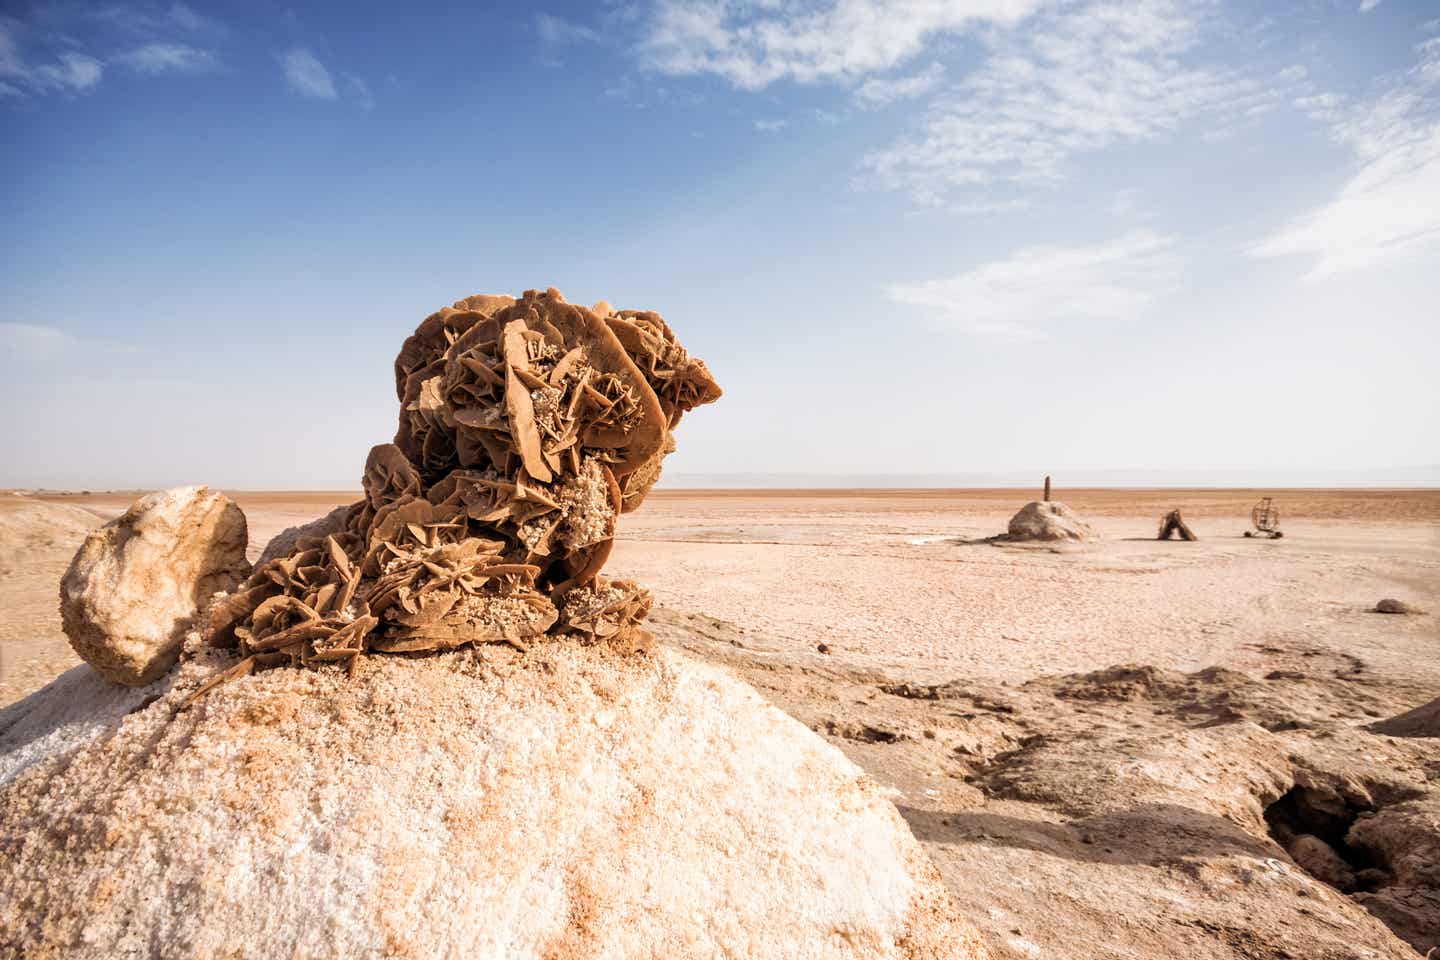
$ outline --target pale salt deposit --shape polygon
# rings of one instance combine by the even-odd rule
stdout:
[[[348,684],[338,671],[276,670],[234,681],[172,718],[177,702],[222,663],[208,650],[173,673],[161,700],[125,717],[92,715],[81,678],[68,679],[0,713],[6,756],[24,754],[27,763],[0,791],[0,843],[10,863],[0,879],[0,954],[107,958],[164,955],[207,957],[693,957],[984,957],[896,810],[861,771],[818,737],[727,674],[671,651],[627,659],[557,641],[509,663],[480,666],[468,653],[417,660],[369,658]]]

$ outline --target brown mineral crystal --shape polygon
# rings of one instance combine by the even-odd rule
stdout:
[[[642,625],[653,600],[641,585],[599,576],[613,545],[619,514],[636,508],[659,477],[661,459],[676,448],[671,432],[685,411],[718,399],[722,392],[703,362],[685,352],[658,313],[570,305],[554,288],[520,297],[472,295],[426,318],[404,344],[394,364],[401,409],[395,442],[371,449],[362,478],[365,497],[350,507],[342,530],[322,538],[298,538],[290,554],[262,563],[243,584],[210,606],[204,630],[209,643],[237,649],[243,660],[197,692],[262,666],[345,662],[350,668],[366,653],[419,653],[482,643],[506,643],[524,650],[525,641],[545,633],[643,650],[651,639]]]

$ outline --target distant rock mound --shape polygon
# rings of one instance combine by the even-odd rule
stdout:
[[[1008,532],[1002,539],[1009,541],[1063,541],[1082,542],[1098,540],[1100,536],[1089,524],[1082,520],[1064,503],[1057,501],[1035,501],[1027,504],[1013,516],[1009,523]]]
[[[145,700],[96,711],[87,702],[114,702],[121,689],[69,677],[0,713],[0,843],[8,864],[0,874],[0,954],[92,958],[150,955],[162,936],[165,955],[204,957],[671,957],[982,958],[986,955],[893,806],[842,754],[728,674],[672,651],[624,657],[606,648],[552,640],[522,655],[501,647],[418,659],[366,658],[348,682],[342,670],[273,670],[234,680],[176,715],[177,706],[230,655],[202,648]]]
[[[1424,612],[1417,608],[1400,600],[1391,598],[1385,598],[1377,602],[1374,611],[1382,614],[1405,615],[1416,615]]]
[[[235,588],[251,571],[245,556],[248,529],[242,510],[228,498],[201,485],[157,492],[139,499],[126,513],[88,534],[61,583],[60,600],[64,629],[77,654],[108,680],[133,686],[145,684],[159,677],[175,663],[189,623],[215,593]]]

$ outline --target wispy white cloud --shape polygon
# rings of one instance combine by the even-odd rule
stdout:
[[[1113,196],[1110,207],[1111,214],[1116,217],[1129,217],[1135,215],[1138,210],[1138,204],[1139,190],[1135,188],[1126,188],[1117,191]]]
[[[89,92],[100,83],[103,73],[103,65],[101,61],[86,54],[74,52],[66,52],[58,55],[56,62],[43,64],[31,68],[27,78],[35,89],[46,92],[55,90],[79,93]]]
[[[853,81],[897,68],[918,54],[932,37],[986,24],[1013,25],[1032,13],[1041,0],[822,0],[818,3],[795,0],[657,0],[645,27],[640,49],[645,66],[672,75],[712,74],[742,89],[758,90],[784,78],[804,83],[827,81]]]
[[[302,96],[315,99],[336,100],[338,95],[331,73],[307,48],[295,48],[283,55],[281,61],[286,81],[292,90]]]
[[[0,76],[15,76],[25,72],[24,60],[20,53],[16,32],[17,28],[13,21],[0,19]]]
[[[1367,13],[1379,6],[1382,0],[1361,0],[1359,8],[1360,12]]]
[[[935,97],[918,132],[863,158],[864,182],[883,188],[909,191],[920,202],[938,203],[951,191],[1003,181],[1042,183],[1063,180],[1070,158],[1120,143],[1144,141],[1170,134],[1187,121],[1206,114],[1237,115],[1282,96],[1283,84],[1262,85],[1233,72],[1196,63],[1210,5],[1179,0],[1143,0],[1127,3],[1103,1],[1067,4],[1026,24],[1023,30],[989,33],[990,55],[963,83]]]
[[[17,21],[0,17],[0,83],[6,88],[2,91],[6,96],[19,97],[29,94],[63,93],[80,94],[91,92],[100,82],[103,75],[103,63],[95,57],[71,49],[37,59],[28,57],[22,52],[19,37],[24,27]]]
[[[1337,94],[1331,93],[1320,93],[1295,98],[1293,102],[1295,106],[1308,113],[1316,119],[1332,119],[1339,115],[1334,111],[1344,103],[1344,98]]]
[[[171,5],[169,12],[170,19],[180,26],[187,30],[196,31],[215,28],[217,24],[212,20],[199,14],[192,8],[184,3],[176,2]]]
[[[872,77],[861,84],[855,91],[855,99],[863,107],[871,108],[883,106],[900,100],[914,98],[930,92],[943,81],[945,74],[944,65],[933,61],[927,68],[911,74],[895,77]]]
[[[21,358],[37,354],[46,354],[66,348],[78,342],[72,335],[54,327],[24,323],[8,322],[0,322],[0,346],[5,354]]]
[[[671,87],[648,84],[635,75],[623,75],[601,90],[605,98],[626,103],[635,109],[646,109],[662,105],[675,105],[695,108],[706,102],[707,96],[683,85],[678,85]]]
[[[601,30],[544,12],[535,15],[535,24],[540,43],[540,61],[547,66],[560,66],[563,62],[563,56],[569,48],[600,43],[604,41],[604,35]]]
[[[558,46],[562,46],[579,43],[588,43],[599,42],[602,38],[601,32],[597,29],[546,13],[540,13],[535,16],[536,28],[542,43]]]
[[[374,110],[375,101],[368,86],[363,79],[355,75],[347,74],[345,83],[348,97],[366,111]]]
[[[25,19],[0,14],[0,96],[19,98],[58,94],[89,94],[100,85],[108,67],[117,66],[147,75],[196,72],[218,65],[214,51],[174,39],[178,31],[182,36],[202,32],[213,35],[224,33],[224,24],[199,14],[184,3],[162,4],[117,2],[102,4],[59,3],[33,6]]]
[[[1012,197],[1001,199],[981,199],[960,201],[947,204],[943,209],[954,214],[972,217],[986,217],[1004,213],[1013,213],[1032,209],[1035,205],[1031,200],[1021,197]],[[919,211],[912,211],[917,216],[921,215]]]
[[[84,22],[100,25],[105,31],[117,37],[151,37],[173,33],[176,28],[191,33],[225,33],[224,23],[202,14],[186,3],[174,2],[168,5],[154,2],[116,0],[102,3],[52,3],[37,7],[37,16],[52,24],[65,27]]]
[[[330,101],[344,100],[367,112],[375,108],[375,99],[366,81],[360,76],[342,71],[333,71],[322,62],[308,48],[296,47],[281,56],[280,61],[286,82],[292,91],[303,97],[311,99]]]
[[[201,72],[212,68],[217,64],[213,52],[181,43],[166,43],[158,42],[147,44],[117,55],[114,60],[148,76],[168,73],[190,73]]]
[[[154,354],[153,348],[119,343],[88,336],[78,336],[60,328],[47,325],[18,322],[0,322],[0,357],[20,366],[46,360],[89,358],[120,354]]]
[[[1440,245],[1440,96],[1440,38],[1433,38],[1417,46],[1418,63],[1374,99],[1351,103],[1337,96],[1323,94],[1296,101],[1313,117],[1330,123],[1332,138],[1352,149],[1359,165],[1332,200],[1282,226],[1251,249],[1256,257],[1309,256],[1314,261],[1305,278],[1311,280],[1412,256]]]
[[[1161,296],[1174,288],[1177,269],[1173,238],[1142,229],[1096,245],[1067,247],[1039,246],[1021,250],[1004,259],[989,262],[948,278],[890,286],[886,293],[893,302],[921,308],[937,326],[983,335],[1017,339],[1045,337],[1047,329],[1064,322],[1135,320]]]
[[[784,129],[788,126],[788,121],[783,120],[761,119],[757,119],[753,121],[754,129],[761,132],[765,132],[769,133],[778,132]]]

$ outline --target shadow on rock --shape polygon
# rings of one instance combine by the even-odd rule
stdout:
[[[921,841],[949,844],[977,843],[1015,848],[1086,863],[1129,864],[1177,866],[1185,862],[1234,857],[1265,859],[1283,855],[1282,851],[1226,819],[1174,804],[1150,803],[1129,811],[1111,813],[1064,822],[1043,821],[982,811],[946,812],[899,805],[898,809]]]

